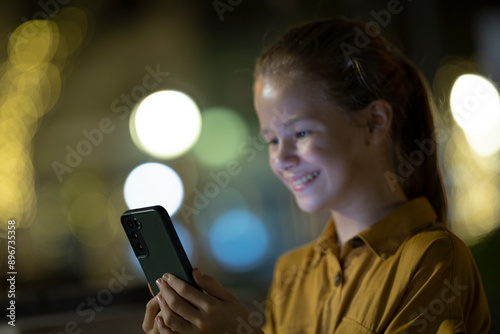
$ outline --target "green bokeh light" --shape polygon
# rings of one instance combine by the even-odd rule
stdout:
[[[210,168],[218,168],[224,166],[229,160],[237,160],[239,155],[238,149],[248,136],[248,128],[243,119],[234,111],[227,108],[219,107],[206,109],[202,115],[202,123],[203,125],[199,140],[192,151],[200,163]]]

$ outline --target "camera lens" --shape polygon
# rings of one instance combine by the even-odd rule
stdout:
[[[133,238],[138,239],[138,234],[134,231],[132,231],[132,234]]]
[[[133,228],[133,224],[132,221],[128,220],[127,222],[127,226],[130,228]]]
[[[137,244],[137,248],[142,251],[144,248],[142,244],[138,242]]]

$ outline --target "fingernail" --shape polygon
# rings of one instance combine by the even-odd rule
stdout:
[[[155,319],[158,324],[160,324],[161,323],[163,319],[162,320],[161,316],[157,316]]]
[[[159,303],[161,304],[162,298],[160,294],[159,293],[156,297]]]
[[[160,280],[162,279],[158,279],[157,278],[156,283],[159,288],[161,285],[161,281]]]
[[[167,282],[169,281],[170,277],[170,275],[168,274],[164,274],[163,276],[163,280]]]
[[[198,272],[198,276],[201,277],[205,276],[204,275],[204,273],[198,268],[196,268],[197,272]]]

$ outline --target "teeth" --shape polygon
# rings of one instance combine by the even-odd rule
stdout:
[[[319,172],[315,172],[308,174],[301,178],[293,182],[293,185],[297,186],[307,182],[315,178],[319,175]]]

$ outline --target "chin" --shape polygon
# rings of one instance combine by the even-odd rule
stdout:
[[[296,198],[296,202],[299,208],[303,211],[309,213],[313,213],[318,211],[322,209],[322,208],[319,201],[303,200]]]

